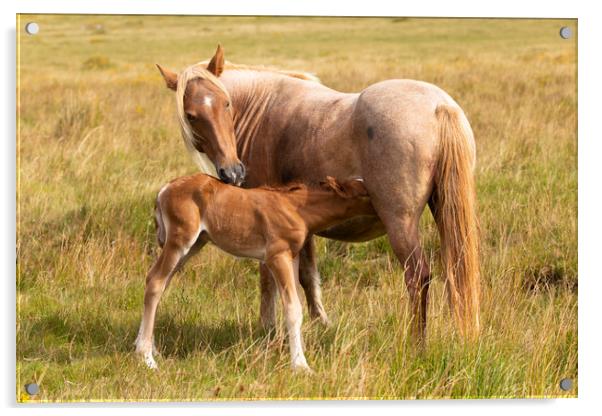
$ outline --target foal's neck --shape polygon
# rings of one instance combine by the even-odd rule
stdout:
[[[366,215],[374,215],[375,213],[369,198],[365,197],[351,198],[343,198],[331,191],[315,190],[308,190],[307,197],[298,207],[299,213],[304,220],[310,233],[315,233],[326,229],[355,216]]]

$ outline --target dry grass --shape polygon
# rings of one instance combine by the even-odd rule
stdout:
[[[577,378],[577,221],[576,42],[558,38],[560,25],[576,26],[576,21],[530,20],[460,20],[91,16],[34,16],[41,28],[40,35],[20,38],[18,256],[17,393],[20,398],[23,384],[36,380],[41,386],[40,400],[189,400],[238,398],[324,398],[531,397],[576,395],[577,387],[565,394],[557,385],[562,377]],[[318,245],[326,308],[336,324],[328,329],[307,321],[303,327],[307,357],[316,375],[291,375],[282,330],[269,338],[258,325],[259,298],[257,268],[253,261],[237,261],[211,248],[206,249],[178,276],[160,306],[158,318],[159,372],[148,371],[132,351],[141,312],[144,276],[156,253],[152,208],[155,192],[169,179],[195,170],[179,136],[173,99],[154,67],[155,61],[175,70],[209,56],[219,41],[232,62],[263,64],[315,72],[327,86],[353,92],[382,79],[400,77],[426,80],[445,88],[465,109],[474,128],[478,149],[477,185],[482,239],[482,337],[477,345],[463,345],[455,334],[440,279],[433,283],[428,345],[423,352],[416,352],[407,338],[407,298],[401,271],[385,239],[350,246],[322,239]],[[440,244],[430,213],[423,217],[424,243],[434,264]]]

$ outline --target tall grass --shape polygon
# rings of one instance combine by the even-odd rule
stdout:
[[[29,16],[41,25],[40,35],[20,37],[17,323],[17,396],[22,399],[23,384],[35,381],[42,387],[36,400],[174,400],[288,398],[443,398],[575,396],[578,388],[563,393],[558,386],[561,378],[577,379],[577,217],[576,42],[560,40],[557,28],[567,24],[576,31],[576,21],[538,20],[469,20],[92,16],[54,16]],[[482,245],[482,336],[477,344],[465,345],[455,332],[440,278],[433,281],[428,326],[428,345],[417,352],[408,338],[408,301],[401,270],[385,238],[353,246],[326,240],[318,241],[319,265],[323,278],[324,303],[334,323],[329,329],[307,320],[303,327],[306,355],[316,375],[291,374],[283,328],[272,337],[260,330],[257,266],[253,261],[231,259],[211,247],[205,249],[177,276],[159,308],[156,335],[161,354],[157,373],[146,369],[132,347],[142,310],[144,277],[157,252],[152,215],[154,195],[167,180],[195,170],[180,139],[173,99],[153,65],[157,62],[176,70],[209,56],[218,42],[225,46],[227,59],[240,63],[272,65],[315,72],[327,86],[354,92],[386,78],[413,78],[435,83],[448,91],[466,111],[476,135],[478,158],[476,174]],[[430,212],[422,220],[424,244],[437,277],[438,236]]]

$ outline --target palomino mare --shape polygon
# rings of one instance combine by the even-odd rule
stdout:
[[[189,66],[180,75],[158,66],[169,89],[175,90],[178,116],[186,145],[202,170],[217,176],[225,182],[250,187],[285,184],[291,182],[316,183],[326,176],[340,177],[363,177],[377,216],[360,216],[317,235],[344,241],[365,241],[386,233],[396,256],[405,269],[405,280],[409,292],[415,338],[421,341],[425,335],[430,269],[421,248],[418,224],[427,202],[433,213],[441,238],[441,258],[451,310],[461,332],[468,337],[478,334],[480,284],[474,178],[475,146],[472,130],[462,110],[448,94],[434,85],[414,80],[387,80],[370,86],[359,93],[342,93],[326,87],[307,74],[228,64],[224,60],[223,49],[219,46],[210,61]],[[327,317],[322,304],[313,241],[310,235],[300,255],[299,278],[307,298],[310,314],[326,323]],[[262,293],[261,318],[265,326],[274,326],[276,286],[267,268],[263,264],[260,268]]]
[[[331,227],[357,215],[375,214],[362,180],[358,177],[341,182],[328,176],[318,189],[300,184],[276,189],[263,187],[247,189],[225,184],[210,175],[200,174],[177,178],[162,188],[157,197],[155,214],[158,241],[163,250],[147,275],[144,302],[144,312],[135,349],[143,355],[147,366],[154,369],[158,367],[153,357],[153,333],[156,311],[161,296],[177,269],[181,267],[209,241],[232,255],[256,259],[265,264],[275,279],[282,301],[289,339],[292,368],[309,370],[301,342],[302,309],[296,289],[299,251],[303,248],[308,235]]]

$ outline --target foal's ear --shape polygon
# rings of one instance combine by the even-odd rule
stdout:
[[[330,176],[327,176],[325,180],[320,182],[320,186],[324,189],[332,191],[334,191],[340,196],[344,197],[344,194],[342,189],[336,180],[336,179]]]
[[[214,55],[208,65],[207,69],[217,77],[219,77],[223,71],[224,67],[224,51],[220,44],[218,44],[216,51]]]
[[[367,190],[365,187],[363,178],[352,178],[342,183],[341,186],[350,197],[368,197],[369,195]]]
[[[177,74],[169,70],[162,67],[158,64],[156,64],[156,65],[164,79],[168,88],[175,91],[177,88]]]
[[[361,178],[355,178],[342,182],[337,181],[336,179],[330,176],[327,176],[325,181],[321,182],[322,187],[333,190],[342,198],[352,198],[364,196],[368,196],[368,193]]]

